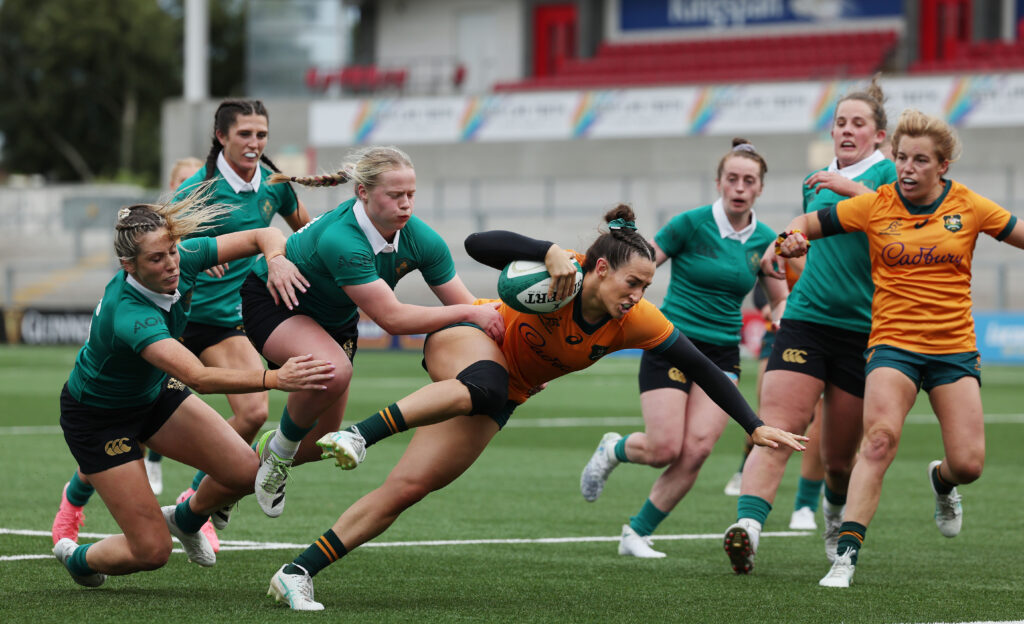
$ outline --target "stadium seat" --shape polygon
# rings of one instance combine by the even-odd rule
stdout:
[[[721,38],[635,43],[600,43],[593,58],[567,60],[552,75],[496,84],[495,91],[598,88],[722,82],[733,80],[813,80],[867,76],[880,69],[899,38],[895,31],[854,31],[737,38]]]

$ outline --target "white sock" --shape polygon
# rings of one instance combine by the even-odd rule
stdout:
[[[823,498],[822,503],[822,510],[824,515],[835,516],[841,516],[843,512],[845,505],[834,505],[829,502],[827,498]]]
[[[293,458],[296,454],[301,441],[294,441],[290,440],[283,435],[279,428],[269,442],[270,450],[282,458]]]

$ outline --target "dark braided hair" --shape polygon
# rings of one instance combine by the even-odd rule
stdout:
[[[626,204],[620,204],[605,214],[604,221],[609,224],[616,220],[622,220],[634,226],[609,228],[607,232],[603,232],[586,251],[583,269],[588,272],[594,269],[599,258],[605,258],[609,265],[613,270],[628,262],[635,253],[654,262],[655,258],[655,251],[653,247],[635,228],[635,215],[631,207]]]
[[[223,148],[217,137],[218,132],[226,136],[240,115],[257,115],[265,117],[269,121],[269,115],[263,103],[259,100],[243,100],[232,99],[222,101],[214,115],[215,121],[211,147],[206,160],[205,169],[205,180],[211,179],[217,171],[217,158]],[[265,154],[261,154],[260,160],[266,164],[273,171],[280,172],[280,170]]]

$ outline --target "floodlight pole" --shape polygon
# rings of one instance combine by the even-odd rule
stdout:
[[[208,65],[209,49],[209,13],[208,0],[184,0],[184,100],[189,103],[199,103],[208,98],[209,92]]]

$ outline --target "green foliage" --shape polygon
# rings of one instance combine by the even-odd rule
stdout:
[[[181,95],[183,34],[180,3],[162,3],[152,0],[4,0],[0,5],[0,93],[0,132],[4,135],[2,167],[11,173],[40,173],[52,180],[82,180],[142,177],[153,186],[161,179],[159,140],[162,101]],[[211,41],[221,35],[224,42],[213,47],[211,75],[228,77],[214,80],[215,87],[233,92],[242,81],[241,58],[243,53],[244,21],[238,19],[243,6],[228,0],[211,1]]]
[[[932,495],[924,474],[928,461],[942,456],[939,432],[925,398],[915,406],[885,485],[851,589],[825,590],[816,583],[828,570],[820,538],[814,533],[763,537],[753,575],[733,576],[721,547],[721,533],[735,516],[736,499],[722,495],[722,487],[739,461],[742,431],[731,423],[693,488],[655,535],[656,547],[669,555],[662,560],[637,560],[616,555],[618,527],[640,508],[658,472],[641,466],[619,466],[597,503],[584,503],[578,492],[579,472],[604,430],[634,431],[640,428],[635,358],[608,358],[587,371],[558,380],[520,409],[474,465],[453,484],[411,508],[381,537],[324,570],[315,578],[316,598],[328,608],[324,615],[292,613],[264,597],[271,574],[326,530],[349,504],[379,484],[403,452],[409,432],[372,446],[365,463],[353,471],[340,471],[326,462],[297,468],[289,479],[287,508],[281,519],[266,519],[251,498],[242,501],[222,539],[284,544],[269,550],[222,550],[215,568],[198,568],[178,553],[159,571],[111,578],[98,591],[77,587],[49,554],[49,536],[0,534],[0,622],[163,622],[200,621],[345,620],[363,622],[947,622],[1012,620],[1024,613],[1016,566],[1024,541],[1015,504],[1024,457],[1019,453],[1020,415],[988,424],[987,470],[978,482],[964,488],[965,530],[955,539],[942,538],[932,521]],[[74,359],[74,349],[3,347],[0,354],[0,467],[7,478],[0,528],[48,531],[61,490],[75,465],[57,430],[57,395]],[[359,352],[346,422],[360,419],[427,381],[416,354],[387,354]],[[983,391],[987,414],[1019,413],[1020,368],[985,367]],[[800,467],[791,461],[765,530],[785,532]],[[601,538],[605,541],[408,546],[408,541],[547,537]],[[165,460],[165,491],[158,500],[169,505],[193,476],[190,468]],[[88,506],[85,532],[110,533],[118,529],[97,497]],[[526,426],[548,419],[616,419],[619,424],[546,427]],[[272,391],[271,419],[280,413],[284,394]],[[208,402],[226,414],[225,398],[211,395]],[[741,387],[749,398],[755,376],[744,375]],[[39,554],[39,559],[3,560],[4,555]],[[11,426],[42,426],[40,431],[15,433]],[[693,539],[666,539],[683,533]]]

